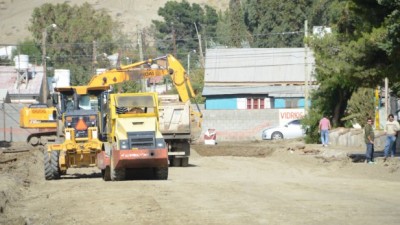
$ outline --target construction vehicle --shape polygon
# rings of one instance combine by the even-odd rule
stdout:
[[[84,86],[72,86],[70,87],[54,88],[59,94],[59,98],[54,99],[58,106],[59,117],[57,121],[57,141],[53,143],[47,143],[45,148],[44,157],[44,161],[45,177],[47,180],[58,179],[61,175],[66,174],[67,169],[71,167],[88,167],[96,165],[97,154],[102,151],[103,147],[102,137],[100,135],[99,129],[105,126],[105,120],[101,117],[105,112],[105,108],[101,108],[101,104],[106,102],[109,89],[107,86],[92,87]]]
[[[190,104],[190,98],[195,96],[193,89],[184,69],[180,62],[171,55],[164,56],[135,63],[115,69],[109,70],[101,74],[93,76],[87,85],[80,88],[82,90],[91,88],[93,91],[97,88],[102,87],[109,88],[111,84],[116,84],[131,80],[135,81],[142,78],[148,78],[156,76],[165,76],[170,75],[173,84],[177,90],[179,98],[175,98],[168,97],[160,98],[161,102],[159,109],[160,111],[159,116],[160,129],[168,146],[170,166],[187,166],[190,153],[191,129],[191,123],[194,117],[197,117],[197,120],[200,124],[202,116],[200,110],[196,111],[191,109]],[[52,133],[43,133],[36,136],[40,141],[36,144],[46,145],[48,140],[54,140],[48,137],[61,136],[63,132],[63,125],[65,121],[56,120],[52,126],[56,125],[58,135],[55,135],[56,131]],[[21,111],[21,118],[31,118],[29,110]],[[71,90],[78,90],[78,86],[59,95],[63,96],[72,96]],[[64,110],[59,106],[61,110],[58,114],[59,118],[64,120],[66,116],[63,116]],[[27,141],[34,144],[36,139],[29,136]],[[98,133],[100,137],[105,136],[107,133]],[[60,88],[55,91],[66,91]],[[99,129],[104,132],[104,129]]]
[[[61,113],[61,119],[58,126],[62,126],[64,131],[59,137],[60,143],[48,143],[44,156],[45,177],[47,180],[58,179],[61,175],[66,174],[68,168],[79,167],[92,167],[97,165],[102,171],[104,180],[124,180],[127,169],[142,168],[152,168],[156,179],[168,179],[168,149],[159,128],[159,110],[157,93],[141,93],[109,94],[110,86],[74,86],[54,89],[59,93],[59,109]]]
[[[164,180],[168,178],[168,149],[159,128],[159,119],[158,100],[157,93],[126,93],[124,94],[110,94],[108,100],[108,109],[106,117],[107,124],[106,128],[107,132],[107,141],[104,142],[103,149],[97,156],[97,166],[101,169],[104,180],[124,180],[129,170],[138,169],[149,168],[153,170],[155,179]]]
[[[23,107],[20,112],[20,127],[29,130],[31,134],[28,136],[27,140],[32,146],[36,146],[42,143],[55,142],[57,137],[56,135],[57,127],[57,109],[54,107],[49,107],[45,104],[32,104],[27,107]]]
[[[169,160],[171,166],[180,166],[184,167],[189,164],[190,148],[190,143],[192,139],[192,124],[200,126],[202,118],[201,111],[197,105],[197,110],[192,110],[191,105],[190,98],[194,98],[195,94],[189,78],[186,74],[186,72],[182,65],[176,58],[171,55],[167,55],[135,63],[115,69],[107,71],[101,74],[93,76],[87,86],[111,85],[120,83],[131,80],[136,80],[140,78],[148,78],[156,76],[165,76],[170,75],[172,82],[178,93],[178,97],[173,95],[159,95],[160,105],[160,129],[168,146],[169,152]]]

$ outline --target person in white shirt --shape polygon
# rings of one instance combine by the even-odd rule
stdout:
[[[384,130],[386,137],[386,142],[384,150],[384,159],[386,160],[389,156],[393,157],[395,156],[396,148],[396,141],[397,133],[400,129],[400,126],[398,122],[394,120],[394,118],[393,114],[391,114],[388,116],[388,120],[385,125]]]

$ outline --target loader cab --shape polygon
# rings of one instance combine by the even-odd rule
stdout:
[[[87,111],[89,110],[94,111],[101,111],[101,102],[102,102],[104,98],[106,98],[103,92],[107,93],[106,91],[100,90],[88,91],[87,93],[83,94],[79,94],[74,91],[76,90],[70,90],[66,91],[60,92],[60,109],[62,113],[70,111],[82,110]]]
[[[108,87],[73,86],[71,87],[56,88],[60,95],[60,99],[59,106],[62,123],[65,128],[73,128],[74,132],[75,138],[88,138],[88,128],[92,127],[96,127],[101,130],[105,123],[103,114],[104,114],[103,106],[104,98],[107,98]]]

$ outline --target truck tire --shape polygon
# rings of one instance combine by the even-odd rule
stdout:
[[[168,178],[168,167],[163,167],[159,168],[154,168],[154,173],[155,179],[160,180],[167,180]]]
[[[184,157],[182,158],[181,159],[181,166],[183,167],[187,167],[189,164],[189,157]]]
[[[180,157],[172,156],[170,159],[170,166],[175,167],[187,167],[189,164],[189,157]]]
[[[50,180],[59,179],[60,177],[59,158],[60,151],[51,151],[49,154],[46,150],[44,153],[44,162],[45,178],[46,180]]]
[[[170,166],[176,167],[180,167],[181,165],[181,159],[176,157],[177,156],[172,156],[170,162]]]

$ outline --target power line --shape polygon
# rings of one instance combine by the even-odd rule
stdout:
[[[276,35],[293,35],[302,34],[305,32],[303,31],[289,31],[285,32],[277,32],[261,33],[257,34],[247,35],[249,37],[260,37]],[[47,45],[51,46],[55,46],[76,45],[92,46],[92,43],[80,42],[76,42],[74,43],[52,43]],[[98,42],[98,46],[101,46],[103,44],[115,44],[120,45],[129,44],[135,46],[136,44],[134,40],[130,41],[126,41],[122,42],[115,41],[111,42]],[[146,40],[147,43],[157,42],[160,43],[172,43],[172,39],[154,39],[152,40]],[[187,38],[178,38],[174,39],[178,42],[179,41],[197,41],[199,37],[189,37]],[[16,44],[22,46],[40,46],[40,44]],[[211,37],[214,35],[206,34],[204,35],[210,39],[220,39],[217,37]],[[14,44],[0,43],[0,46],[17,46]],[[233,35],[229,36],[224,34],[224,38],[228,38],[237,37],[241,35]]]

